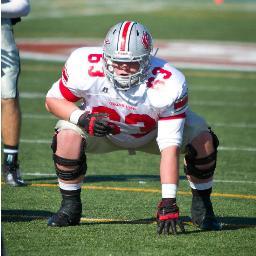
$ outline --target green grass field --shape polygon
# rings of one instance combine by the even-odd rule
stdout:
[[[188,80],[190,93],[190,104],[193,110],[203,115],[218,135],[221,141],[212,200],[216,214],[224,225],[223,232],[202,232],[189,223],[191,197],[189,188],[181,167],[178,200],[182,217],[186,224],[187,233],[183,235],[163,237],[156,234],[156,226],[154,219],[157,204],[161,197],[159,179],[159,156],[153,156],[141,153],[131,156],[126,152],[101,155],[88,154],[88,165],[87,180],[82,188],[83,218],[80,226],[64,228],[47,228],[47,219],[59,208],[60,200],[51,153],[50,144],[56,119],[46,112],[44,105],[44,96],[53,82],[59,78],[63,63],[27,60],[23,59],[20,81],[21,103],[23,119],[20,153],[20,160],[24,178],[29,186],[22,188],[11,188],[2,183],[1,199],[2,203],[2,232],[8,256],[52,255],[73,256],[92,255],[192,255],[255,255],[256,247],[256,192],[255,169],[256,149],[255,145],[256,131],[255,99],[256,93],[256,73],[251,72],[198,70],[182,69]],[[176,39],[193,39],[233,41],[256,43],[255,25],[256,19],[255,11],[236,7],[237,1],[233,1],[223,7],[209,7],[210,0],[205,7],[188,9],[174,1],[178,10],[169,9],[143,12],[118,13],[114,18],[111,14],[100,15],[75,16],[71,11],[63,17],[61,11],[58,17],[47,15],[43,18],[39,11],[44,1],[32,1],[35,12],[21,24],[16,26],[15,31],[17,38],[48,38],[57,37],[64,38],[103,37],[110,26],[122,19],[135,19],[147,25],[155,38]],[[254,6],[252,1],[244,1],[247,5]],[[91,8],[95,7],[93,1],[88,1]],[[78,5],[82,1],[74,1],[74,5]]]

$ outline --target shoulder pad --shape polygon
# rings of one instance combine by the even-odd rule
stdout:
[[[152,80],[151,86],[148,90],[147,93],[149,100],[153,107],[160,108],[173,104],[177,98],[184,94],[187,90],[186,86],[185,77],[181,72],[167,63],[163,62],[156,61],[155,64],[164,64],[158,67],[153,65],[152,70],[152,75],[156,74]],[[156,71],[153,70],[158,70]]]

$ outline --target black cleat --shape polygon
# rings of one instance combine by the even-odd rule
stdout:
[[[22,178],[20,173],[19,166],[18,164],[14,165],[2,165],[3,175],[5,183],[11,186],[15,187],[22,186],[26,186],[26,185]]]
[[[63,227],[79,225],[82,211],[82,206],[81,202],[77,202],[72,200],[62,200],[61,206],[57,213],[48,219],[48,226],[55,227]]]
[[[209,196],[193,196],[192,201],[191,211],[192,219],[193,224],[197,226],[202,230],[214,231],[218,231],[222,229],[222,225],[218,221],[215,216],[214,213],[211,201]]]

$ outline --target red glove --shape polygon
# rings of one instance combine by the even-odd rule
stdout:
[[[157,217],[157,230],[158,234],[162,233],[166,235],[169,235],[171,230],[171,233],[175,235],[177,234],[177,230],[176,226],[178,225],[182,233],[185,233],[184,225],[182,223],[179,219],[179,209],[177,205],[176,204],[176,199],[174,198],[170,198],[166,199],[162,199],[158,206]]]

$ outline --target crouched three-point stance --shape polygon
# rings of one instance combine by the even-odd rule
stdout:
[[[56,126],[56,132],[52,142],[53,157],[59,182],[60,191],[62,195],[62,201],[60,209],[49,219],[48,226],[66,226],[79,224],[82,210],[80,194],[81,186],[86,170],[86,163],[85,152],[98,154],[112,152],[118,150],[139,151],[154,154],[160,154],[160,174],[162,197],[157,209],[157,230],[159,234],[177,233],[176,226],[180,227],[183,233],[184,228],[179,218],[179,208],[176,198],[179,180],[179,160],[181,152],[185,154],[184,169],[192,191],[192,203],[191,207],[192,221],[202,229],[207,230],[217,230],[221,227],[214,214],[210,198],[217,155],[218,140],[215,134],[210,130],[205,120],[190,109],[187,83],[184,74],[164,60],[159,58],[152,54],[153,47],[151,35],[146,27],[134,21],[124,21],[112,27],[107,34],[102,48],[98,47],[83,47],[75,50],[67,60],[63,68],[61,78],[53,84],[46,97],[46,109],[60,119]]]

